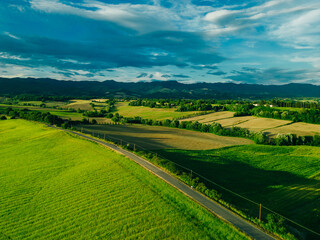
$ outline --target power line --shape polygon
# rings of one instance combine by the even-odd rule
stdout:
[[[155,154],[163,159],[180,167],[186,170],[191,172],[196,175],[210,183],[217,186],[226,191],[249,202],[256,205],[265,209],[269,211],[298,226],[320,237],[320,233],[318,233],[309,228],[302,225],[278,213],[252,200],[233,191],[213,181],[198,173],[193,170],[186,167],[180,164],[174,162],[159,154],[145,148],[140,145],[136,144],[132,144],[135,146],[151,153]],[[109,138],[118,140],[119,141],[128,143],[130,146],[130,142],[120,139],[121,138],[112,137],[108,135]],[[94,133],[94,130],[90,132]]]

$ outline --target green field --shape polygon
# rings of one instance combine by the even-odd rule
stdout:
[[[51,114],[59,116],[65,118],[70,118],[72,119],[77,118],[81,118],[82,120],[82,113],[75,112],[67,110],[63,110],[47,108],[42,108],[34,106],[30,106],[12,105],[0,104],[0,108],[3,109],[10,108],[17,109],[26,109],[43,112],[50,112]]]
[[[31,104],[35,106],[41,106],[39,105],[44,104],[48,107],[59,107],[63,106],[67,104],[67,102],[63,102],[51,101],[46,102],[40,101],[21,101],[20,100],[19,105],[24,105]]]
[[[20,120],[6,120],[0,122],[0,180],[0,239],[175,239],[247,239],[230,226],[220,220],[182,194],[142,168],[130,160],[99,145],[79,138],[61,131],[49,128],[41,124]]]
[[[302,146],[293,146],[289,147],[283,146],[245,145],[247,146],[237,146],[211,150],[198,151],[182,150],[157,150],[158,153],[173,161],[192,169],[215,182],[224,186],[290,218],[291,218],[320,232],[320,148],[316,147]],[[239,204],[239,200],[237,199],[235,205]]]
[[[187,117],[193,114],[198,113],[200,112],[198,111],[182,112],[175,112],[176,108],[153,108],[142,106],[128,106],[129,102],[118,102],[116,105],[117,112],[121,115],[125,117],[132,117],[139,116],[144,119],[161,120],[178,118]]]

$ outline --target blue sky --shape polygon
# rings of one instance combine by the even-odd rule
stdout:
[[[320,84],[320,0],[314,0],[197,0],[133,0],[95,0],[1,0],[0,5],[0,77],[47,77],[66,80],[96,80],[101,81],[110,79],[133,82],[137,81],[174,80],[187,83],[198,82],[225,82],[271,84],[282,84],[294,82]]]

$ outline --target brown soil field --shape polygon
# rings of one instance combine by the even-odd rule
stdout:
[[[181,120],[184,121],[197,121],[201,123],[212,123],[212,122],[220,119],[231,118],[233,117],[234,113],[235,112],[223,111],[222,112],[218,112],[202,115],[188,118]]]
[[[243,122],[255,119],[257,118],[253,116],[242,116],[240,117],[235,117],[223,119],[215,121],[215,122],[219,123],[224,127],[226,127],[239,126],[237,125]]]
[[[176,149],[199,150],[204,150],[236,145],[253,144],[253,141],[242,138],[218,136],[210,133],[204,133],[180,129],[156,126],[128,125],[83,125],[83,130],[98,132],[106,135],[112,138],[117,138],[147,149]]]
[[[268,134],[275,137],[278,133],[285,134],[291,133],[300,136],[308,136],[306,135],[312,136],[316,134],[320,135],[320,125],[316,124],[312,124],[300,122],[296,122],[298,123],[293,123],[289,125],[284,126],[272,129],[269,129],[265,131]]]
[[[267,118],[255,118],[244,122],[237,125],[235,126],[248,129],[252,131],[257,132],[267,129],[271,128],[275,128],[283,125],[291,123],[291,121],[282,120]]]

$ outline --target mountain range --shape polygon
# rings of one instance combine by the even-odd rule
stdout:
[[[98,97],[135,97],[158,98],[182,98],[203,99],[208,98],[225,99],[246,98],[259,99],[279,97],[320,97],[320,86],[309,84],[292,83],[281,85],[242,84],[230,83],[200,83],[186,84],[174,81],[132,82],[117,82],[113,80],[107,80],[102,82],[94,81],[65,81],[46,78],[0,78],[0,95],[18,95],[25,94],[55,96],[66,96],[81,97],[85,96]]]

